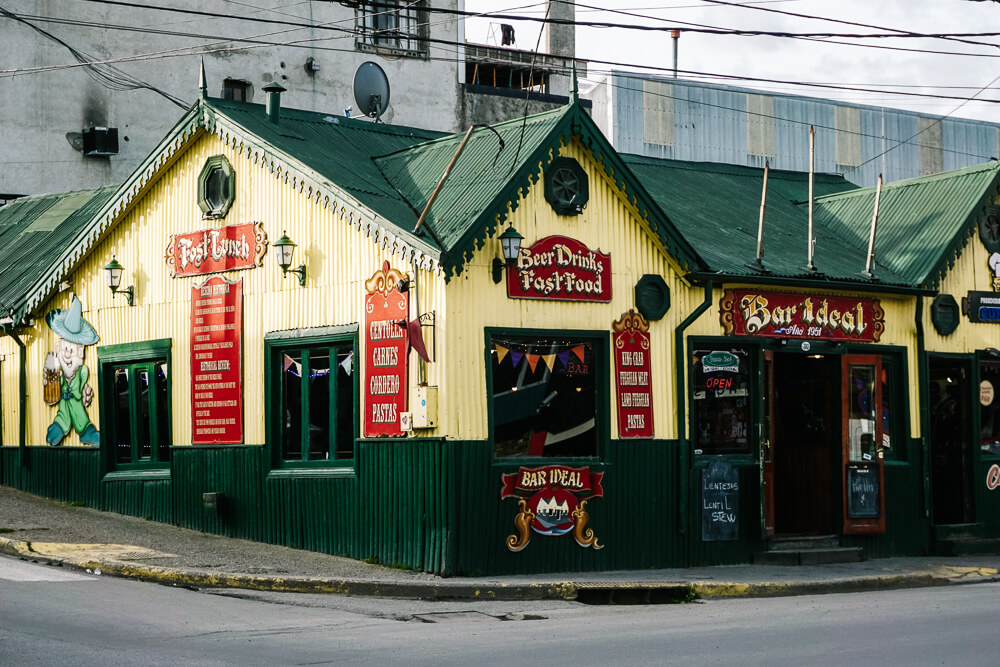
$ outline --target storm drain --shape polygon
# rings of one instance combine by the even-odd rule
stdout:
[[[595,582],[575,584],[577,591],[576,601],[587,605],[632,605],[677,604],[695,601],[696,595],[689,584],[620,584]]]

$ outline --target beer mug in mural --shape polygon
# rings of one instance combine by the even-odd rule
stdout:
[[[55,354],[50,352],[46,357],[43,369],[43,395],[45,403],[50,406],[56,405],[59,401],[61,396],[61,384],[60,382],[62,374]]]

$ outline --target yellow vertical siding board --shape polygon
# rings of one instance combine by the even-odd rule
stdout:
[[[243,280],[243,369],[244,443],[264,443],[263,349],[266,332],[337,325],[356,325],[363,319],[364,283],[387,259],[394,268],[412,272],[403,260],[350,223],[360,215],[332,202],[326,207],[309,190],[289,181],[257,153],[251,155],[233,141],[224,142],[215,135],[203,133],[161,173],[71,274],[72,291],[57,295],[38,309],[39,320],[28,342],[28,411],[27,437],[29,444],[41,444],[56,410],[41,403],[41,369],[46,353],[53,349],[56,337],[43,322],[46,311],[68,307],[73,292],[82,300],[85,318],[97,329],[101,341],[85,351],[96,399],[87,412],[100,429],[95,347],[165,338],[172,339],[172,417],[174,445],[191,443],[190,376],[190,290],[207,276],[170,278],[164,256],[170,235],[249,222],[262,222],[270,242],[261,267],[219,274],[229,280]],[[236,197],[224,221],[204,220],[198,206],[197,179],[207,157],[223,154],[236,172]],[[294,261],[307,266],[306,287],[300,287],[294,275],[282,276],[270,245],[286,232],[298,245]],[[16,387],[16,364],[5,360],[3,367],[4,444],[17,444],[16,400],[5,388]],[[114,254],[126,268],[125,285],[135,284],[135,306],[129,307],[122,296],[114,298],[106,286],[103,267]],[[426,269],[420,274],[422,310],[442,312],[440,277]],[[62,442],[66,445],[80,444],[74,432]],[[410,385],[416,384],[415,364],[411,359]],[[0,339],[4,355],[13,342]],[[363,369],[364,349],[354,368]],[[439,379],[432,363],[431,384]]]
[[[547,236],[559,234],[577,239],[589,247],[612,255],[612,300],[610,304],[516,299],[507,298],[505,282],[494,284],[491,273],[493,258],[502,256],[497,238],[502,228],[466,264],[462,272],[448,283],[447,312],[443,340],[442,388],[440,413],[448,436],[464,439],[489,438],[484,327],[593,330],[610,334],[612,320],[635,306],[633,287],[646,272],[662,275],[671,289],[672,304],[664,319],[651,323],[654,425],[656,438],[676,438],[673,332],[677,325],[701,299],[687,296],[688,289],[678,274],[675,263],[659,249],[641,223],[641,215],[585,149],[575,141],[561,148],[560,155],[576,158],[586,171],[590,184],[590,200],[579,216],[557,216],[544,198],[543,178],[521,190],[516,212],[509,209],[502,224],[512,224],[525,238],[525,246]],[[618,438],[617,411],[611,408],[611,437]],[[615,398],[614,378],[609,377],[607,391],[613,405]]]
[[[994,292],[992,281],[993,275],[988,263],[990,254],[981,241],[977,232],[973,232],[953,266],[949,268],[942,280],[940,287],[940,294],[951,294],[960,305],[963,297],[970,291]],[[1000,328],[996,324],[971,322],[963,313],[960,317],[959,326],[953,333],[947,336],[942,336],[935,330],[931,319],[929,298],[925,314],[925,328],[927,332],[927,350],[933,352],[953,353],[968,352],[990,348],[1000,348]]]

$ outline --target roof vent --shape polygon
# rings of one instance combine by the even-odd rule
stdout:
[[[98,127],[91,127],[82,129],[83,147],[83,152],[85,156],[106,156],[115,155],[119,153],[118,128]]]
[[[277,124],[279,120],[280,102],[280,95],[287,89],[276,83],[272,83],[262,89],[267,93],[266,106],[266,114],[270,122]]]

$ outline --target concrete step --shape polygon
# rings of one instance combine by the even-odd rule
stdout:
[[[937,540],[934,545],[934,550],[936,554],[944,556],[975,555],[1000,554],[1000,538],[957,537],[952,539]]]
[[[804,565],[815,565],[836,563],[857,562],[864,560],[863,550],[859,547],[833,547],[831,548],[824,548],[789,550],[772,550],[755,554],[753,561],[755,564],[774,565],[787,565],[791,566]]]
[[[946,524],[933,526],[936,540],[941,541],[959,539],[963,540],[987,537],[988,533],[987,526],[982,523],[971,523],[967,524]]]
[[[840,546],[839,537],[834,535],[810,536],[799,536],[779,537],[771,538],[768,542],[768,551],[794,551],[818,549],[832,549]]]

